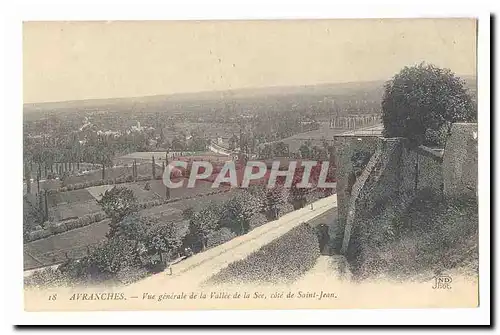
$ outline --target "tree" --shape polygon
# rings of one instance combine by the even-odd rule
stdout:
[[[163,169],[162,174],[165,174],[166,169],[169,163],[168,158],[168,150],[165,155],[165,159]],[[166,184],[165,187],[165,195],[166,199],[170,199],[170,190],[168,186]]]
[[[311,146],[311,142],[309,140],[304,143],[303,143],[299,149],[300,155],[300,157],[304,159],[308,159],[312,158]]]
[[[229,140],[229,150],[231,151],[235,150],[236,146],[236,145],[238,142],[239,141],[237,136],[234,133],[231,138]]]
[[[110,229],[107,235],[108,239],[114,236],[119,233],[119,225],[126,216],[138,211],[138,202],[132,190],[124,187],[115,187],[110,190],[106,190],[102,198],[98,202],[106,214],[111,218]]]
[[[312,150],[311,151],[311,158],[317,161],[327,161],[328,159],[328,154],[327,150],[321,147],[317,146],[313,146]]]
[[[280,215],[280,213],[287,203],[289,198],[289,190],[280,185],[276,185],[276,186],[267,190],[265,197],[265,201],[264,205],[265,211],[267,215],[270,219],[277,219]]]
[[[220,218],[221,216],[219,206],[213,203],[202,209],[200,212],[192,212],[182,213],[188,217],[189,215],[189,238],[190,242],[194,247],[194,249],[198,249],[205,250],[207,244],[208,236],[216,230],[219,224]]]
[[[140,250],[139,245],[145,241],[147,236],[148,231],[155,222],[149,217],[140,216],[138,213],[132,213],[124,218],[120,224],[120,227],[123,237],[133,242],[134,246],[134,250],[135,256],[137,261],[139,261],[140,254]]]
[[[92,275],[114,275],[120,271],[124,266],[129,265],[134,257],[133,244],[128,240],[122,237],[114,237],[114,238],[104,241],[87,256],[83,261],[87,268],[86,272]]]
[[[238,193],[232,198],[226,202],[223,206],[221,218],[221,226],[227,227],[233,232],[238,235],[246,234],[250,229],[251,221],[254,215],[260,212],[262,208],[262,203],[260,199],[250,192],[244,191]]]
[[[289,151],[289,147],[283,142],[277,142],[274,149],[274,155],[278,157],[284,157],[288,156]]]
[[[26,182],[27,192],[29,195],[31,192],[31,172],[29,168],[29,164],[24,163],[24,178]]]
[[[105,178],[105,167],[109,167],[112,166],[112,156],[113,154],[110,147],[107,142],[106,138],[103,136],[99,136],[97,144],[95,151],[97,163],[101,164],[102,168],[102,176],[101,176],[104,181]]]
[[[170,222],[166,224],[157,224],[152,226],[147,233],[144,241],[144,245],[146,252],[149,256],[158,256],[160,264],[164,264],[164,255],[167,254],[167,257],[171,257],[173,253],[177,252],[181,244],[181,240],[178,234],[176,229],[175,224]]]
[[[301,167],[297,169],[296,168],[295,172],[290,190],[290,198],[291,202],[295,209],[299,209],[304,207],[307,201],[306,196],[307,192],[306,188],[297,188],[297,184],[301,183],[304,176],[304,169],[305,168]]]
[[[172,140],[171,146],[174,151],[181,151],[185,150],[186,145],[185,144],[185,139],[180,136],[175,136]]]
[[[39,207],[39,203],[37,201],[33,201],[33,202],[29,200],[30,196],[23,196],[23,228],[24,238],[31,231],[35,230],[37,226],[43,225],[44,217],[43,209]]]
[[[204,137],[197,133],[194,133],[190,141],[189,149],[192,151],[205,151],[207,148],[207,141]]]
[[[154,155],[152,157],[152,173],[153,179],[156,179],[156,167]]]
[[[181,242],[174,224],[170,223],[163,225],[157,217],[145,216],[141,216],[137,213],[133,213],[123,219],[120,225],[121,237],[131,241],[133,245],[133,250],[135,257],[135,264],[144,263],[143,256],[146,256],[146,263],[150,264],[155,262],[151,260],[157,259],[159,262],[163,262],[163,254],[176,252],[180,246]]]
[[[442,69],[430,64],[422,63],[416,66],[406,67],[386,83],[382,103],[382,118],[384,126],[384,137],[407,137],[417,144],[440,144],[430,142],[433,138],[426,138],[426,133],[440,131],[443,127],[447,133],[453,122],[474,122],[477,118],[477,113],[475,105],[465,86],[465,82],[454,74],[448,69]]]
[[[273,154],[273,150],[271,145],[267,144],[266,143],[260,153],[260,157],[265,159],[266,158],[272,158]]]
[[[165,144],[165,139],[164,130],[163,126],[161,126],[160,137],[160,139],[158,143],[161,145]]]

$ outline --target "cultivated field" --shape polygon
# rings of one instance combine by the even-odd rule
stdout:
[[[91,246],[105,239],[105,236],[109,229],[109,220],[105,220],[80,228],[72,230],[46,238],[24,244],[24,270],[57,264],[65,261],[67,252],[69,258],[78,258],[84,256],[87,250],[87,246]],[[155,207],[141,211],[141,215],[151,215],[160,216],[162,221],[166,223],[176,222],[178,233],[185,233],[187,228],[187,223],[182,221],[182,211],[187,208],[192,207],[197,211],[212,201],[219,202],[225,202],[239,190],[232,190],[232,191],[219,194],[204,196],[202,201],[197,197],[192,199],[182,200],[173,203]]]

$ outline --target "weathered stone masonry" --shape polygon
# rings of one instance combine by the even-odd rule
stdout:
[[[353,136],[344,137],[340,136],[334,139],[337,163],[337,180],[338,222],[345,235],[333,242],[335,250],[345,253],[348,247],[352,231],[358,224],[382,225],[403,214],[416,195],[423,191],[447,197],[456,196],[475,196],[477,191],[477,124],[454,124],[444,151],[423,147],[414,147],[404,138],[359,137]],[[362,168],[362,172],[356,174],[353,158],[359,152],[368,153],[371,157]]]

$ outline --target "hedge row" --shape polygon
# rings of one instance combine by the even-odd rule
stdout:
[[[65,232],[71,230],[86,226],[103,220],[107,218],[106,214],[103,212],[98,212],[94,213],[88,214],[78,218],[60,222],[49,222],[45,224],[45,228],[36,230],[28,233],[27,236],[27,241],[29,242]]]
[[[72,184],[62,187],[56,189],[52,189],[47,191],[48,194],[53,194],[70,191],[88,188],[89,187],[120,184],[134,182],[134,179],[131,175],[126,177],[121,177],[113,179],[97,180],[91,181],[87,181],[82,183],[78,183]],[[138,176],[135,181],[149,181],[153,179],[152,176]],[[157,179],[161,179],[161,175],[156,178]]]
[[[224,189],[222,190],[217,190],[210,192],[206,193],[202,193],[191,196],[179,198],[161,199],[157,199],[140,203],[139,206],[140,209],[147,209],[163,205],[177,202],[183,200],[187,200],[199,197],[204,197],[223,193],[228,192],[231,190],[229,189]]]

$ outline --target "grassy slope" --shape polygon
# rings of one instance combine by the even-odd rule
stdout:
[[[226,268],[210,279],[210,284],[214,284],[231,282],[236,283],[249,283],[261,282],[265,283],[290,282],[295,280],[300,276],[313,267],[320,254],[317,237],[313,229],[307,225],[302,224],[270,243],[260,249],[245,259],[232,263]]]
[[[374,277],[388,277],[394,279],[409,279],[416,280],[428,278],[438,274],[452,272],[470,275],[477,275],[478,269],[478,209],[476,199],[470,200],[447,200],[426,196],[421,196],[414,201],[407,214],[393,223],[395,234],[380,231],[375,231],[375,227],[361,227],[357,230],[356,243],[349,249],[349,258],[354,275],[359,279]]]

